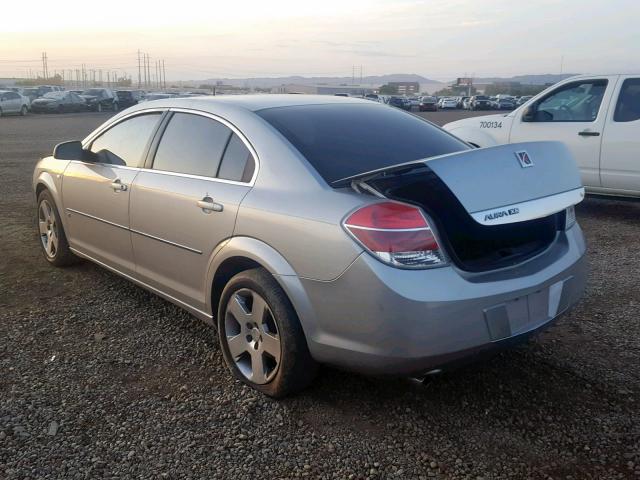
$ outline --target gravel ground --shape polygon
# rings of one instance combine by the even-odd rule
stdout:
[[[421,387],[404,380],[388,381],[324,369],[315,385],[300,395],[281,401],[268,400],[232,379],[225,368],[213,331],[180,309],[87,262],[68,269],[53,269],[40,256],[34,224],[34,203],[29,185],[35,159],[50,152],[55,142],[82,137],[109,116],[104,113],[0,119],[0,240],[4,250],[0,258],[0,478],[176,478],[484,478],[640,478],[640,291],[637,286],[640,261],[636,246],[640,238],[640,203],[589,198],[578,208],[578,218],[588,238],[592,270],[586,299],[548,331],[526,345],[438,377]],[[428,118],[443,121],[440,111]]]

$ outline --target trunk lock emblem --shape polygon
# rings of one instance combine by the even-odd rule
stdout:
[[[522,168],[532,167],[533,163],[530,156],[529,155],[526,151],[522,150],[523,151],[516,151],[515,154]]]

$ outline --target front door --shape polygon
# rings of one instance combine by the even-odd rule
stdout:
[[[88,147],[91,162],[81,161],[71,161],[65,172],[63,182],[63,201],[68,228],[68,239],[71,247],[126,274],[133,274],[135,270],[129,225],[129,203],[131,187],[137,175],[149,142],[161,115],[158,111],[129,118],[110,128],[95,139]]]
[[[225,123],[208,115],[176,112],[169,121],[157,147],[153,161],[152,169],[141,171],[133,185],[130,210],[133,247],[137,265],[137,277],[146,283],[197,309],[204,311],[205,305],[207,271],[213,252],[220,243],[232,236],[239,204],[250,189],[255,161],[244,141]]]
[[[614,96],[615,106],[610,109],[604,131],[601,155],[601,178],[603,188],[614,189],[620,193],[625,193],[629,192],[634,195],[640,194],[640,76],[622,76],[617,84]]]
[[[516,112],[510,135],[510,143],[549,140],[563,142],[571,151],[580,169],[583,185],[590,187],[600,187],[600,173],[599,168],[600,150],[607,105],[611,96],[611,84],[615,82],[615,77],[603,77],[592,79],[578,80],[560,85],[528,108]],[[525,115],[528,109],[531,115]]]

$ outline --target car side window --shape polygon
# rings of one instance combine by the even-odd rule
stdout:
[[[252,155],[242,140],[234,133],[229,141],[222,160],[218,174],[218,178],[242,182],[250,182],[255,169],[255,163]]]
[[[210,118],[195,114],[181,113],[175,113],[170,120],[162,136],[156,152],[153,164],[153,169],[201,176],[216,177],[222,156],[231,135],[231,129],[221,123]]]
[[[591,122],[596,120],[601,103],[607,86],[607,80],[590,80],[570,83],[562,86],[549,94],[537,103],[533,122]]]
[[[617,101],[614,114],[614,122],[628,122],[635,121],[640,119],[640,78],[632,78],[624,80]]]
[[[136,116],[123,121],[109,129],[92,142],[90,151],[97,155],[98,162],[131,167],[140,167],[144,161],[143,156],[147,145],[161,117],[161,112],[153,112]]]

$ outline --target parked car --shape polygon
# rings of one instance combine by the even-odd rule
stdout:
[[[440,101],[439,108],[442,109],[456,109],[457,107],[457,103],[458,103],[456,99],[451,97],[445,97]]]
[[[522,96],[518,98],[516,102],[516,105],[519,106],[525,103],[533,97],[531,96]]]
[[[381,97],[379,95],[375,94],[365,94],[364,98],[368,100],[374,101],[376,102],[383,103],[383,101]]]
[[[157,100],[170,98],[174,98],[177,96],[176,95],[172,93],[153,92],[151,93],[146,93],[143,98],[139,100],[139,103],[142,102]]]
[[[459,96],[461,97],[457,97],[457,108],[459,109],[463,109],[464,107],[464,102],[471,97],[467,96]]]
[[[577,76],[562,81],[529,100],[511,113],[470,118],[447,124],[445,128],[462,139],[480,147],[526,141],[551,140],[563,142],[569,147],[578,163],[584,184],[588,192],[621,196],[640,197],[640,164],[637,159],[640,148],[640,138],[638,134],[640,123],[640,75],[615,75]]]
[[[388,104],[395,107],[406,110],[411,110],[411,105],[407,98],[404,97],[394,96],[392,97],[391,97]]]
[[[471,98],[473,97],[466,97],[464,101],[463,99],[462,108],[465,110],[471,110]]]
[[[544,142],[475,149],[420,117],[360,99],[295,95],[249,95],[165,100],[134,106],[110,119],[82,141],[62,143],[35,166],[33,186],[37,197],[38,234],[44,258],[54,266],[68,265],[78,257],[89,259],[160,295],[206,321],[215,322],[224,359],[234,376],[259,391],[278,398],[310,384],[319,362],[368,373],[420,377],[482,350],[518,343],[544,327],[579,300],[586,281],[585,242],[572,210],[583,194],[576,163],[562,143]]]
[[[0,90],[0,116],[8,114],[18,114],[23,116],[27,114],[29,107],[29,99],[13,91],[4,90]]]
[[[482,95],[477,95],[471,97],[470,105],[472,110],[487,110],[491,109],[491,101],[488,96]]]
[[[420,101],[419,110],[420,111],[437,111],[438,108],[437,103],[436,97],[432,96],[423,96]]]
[[[66,91],[56,91],[47,93],[42,97],[35,99],[31,104],[31,110],[35,113],[61,113],[86,111],[88,107],[84,99],[75,93]]]
[[[410,109],[415,109],[413,108],[419,109],[420,103],[420,97],[408,97],[407,100],[409,103]]]
[[[507,98],[500,98],[502,99],[497,99],[494,104],[495,105],[495,109],[500,110],[512,110],[516,107],[514,103],[511,99]]]
[[[40,85],[42,86],[30,87],[24,88],[22,94],[30,99],[30,103],[37,98],[44,96],[47,93],[57,91],[61,91],[65,90],[60,86],[52,85]]]
[[[89,88],[91,89],[84,90],[81,96],[85,101],[88,109],[91,110],[100,112],[104,110],[109,110],[118,111],[119,107],[118,97],[113,90],[105,88]]]
[[[137,90],[118,90],[116,92],[118,103],[118,107],[124,109],[137,104],[141,100],[143,96],[141,91]]]

